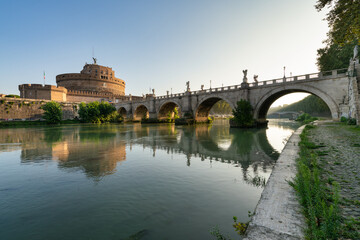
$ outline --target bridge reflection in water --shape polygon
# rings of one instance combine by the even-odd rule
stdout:
[[[178,154],[186,155],[186,165],[191,167],[192,158],[198,158],[211,164],[216,161],[233,165],[242,169],[244,181],[248,181],[248,176],[257,176],[257,171],[259,167],[265,173],[272,168],[284,144],[284,140],[298,126],[292,122],[286,121],[270,121],[269,129],[231,129],[225,125],[227,120],[217,121],[213,126],[201,125],[194,127],[176,127],[172,125],[143,125],[139,124],[123,125],[106,125],[102,126],[92,125],[82,125],[40,128],[12,129],[2,130],[0,141],[7,144],[0,146],[0,151],[21,150],[21,164],[35,163],[44,164],[48,161],[57,161],[60,169],[67,171],[81,171],[88,177],[100,182],[104,176],[113,174],[122,162],[126,160],[126,151],[132,151],[134,146],[140,146],[144,149],[150,149],[154,158],[157,151],[166,151],[169,155]]]

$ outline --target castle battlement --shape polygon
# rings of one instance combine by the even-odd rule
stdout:
[[[23,84],[18,86],[20,91],[26,89],[31,90],[29,89],[38,90],[50,90],[59,91],[67,93],[67,89],[63,87],[59,86],[50,85],[34,84]]]
[[[37,84],[25,84],[19,85],[20,94],[22,98],[41,99],[63,101],[83,101],[87,102],[99,100],[102,101],[106,99],[112,101],[115,99],[122,100],[126,100],[130,98],[125,95],[125,81],[115,77],[115,73],[112,68],[103,66],[96,64],[96,59],[94,59],[94,64],[85,64],[85,65],[80,73],[70,73],[60,74],[56,76],[56,80],[57,86]]]

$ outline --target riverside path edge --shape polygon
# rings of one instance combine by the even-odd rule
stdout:
[[[305,228],[305,221],[301,212],[301,208],[294,190],[287,181],[291,181],[297,174],[296,161],[297,157],[298,159],[300,136],[305,126],[301,126],[294,132],[286,144],[277,161],[274,167],[255,210],[255,213],[248,227],[244,240],[249,240],[286,239],[303,239],[304,237],[303,229]]]

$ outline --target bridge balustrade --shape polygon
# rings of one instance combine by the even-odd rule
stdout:
[[[340,75],[345,75],[348,69],[338,69],[330,71],[314,73],[289,77],[287,77],[276,79],[254,82],[248,84],[250,88],[275,84],[280,84],[290,82],[310,80],[314,80],[319,79],[331,77],[337,77]],[[207,89],[194,91],[189,92],[188,94],[193,95],[211,93],[216,92],[229,91],[239,89],[241,89],[241,85],[236,85],[221,87]],[[185,96],[186,93],[176,93],[174,94],[155,97],[155,99],[164,99],[169,98],[180,97]],[[130,101],[137,102],[142,101],[146,101],[146,99],[143,100],[139,99],[135,99],[131,100],[126,98],[124,102]]]

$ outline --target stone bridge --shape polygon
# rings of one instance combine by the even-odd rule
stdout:
[[[358,105],[359,105],[357,81],[356,74],[349,74],[350,68],[303,75],[250,83],[246,81],[238,85],[206,89],[162,96],[156,96],[152,95],[142,99],[117,103],[115,105],[120,114],[128,119],[139,120],[145,116],[151,118],[165,119],[170,110],[171,111],[177,106],[180,116],[192,116],[198,121],[202,121],[206,120],[213,105],[220,100],[224,100],[234,109],[238,101],[242,99],[249,101],[254,109],[254,118],[261,122],[266,121],[266,116],[271,104],[279,98],[290,93],[300,92],[309,93],[317,96],[323,100],[329,108],[333,119],[338,119],[343,115],[347,116],[355,114],[358,120]],[[349,102],[349,97],[357,104],[356,111],[351,113]],[[357,61],[356,68],[354,63],[353,69],[360,69]],[[350,87],[350,83],[357,85]]]

